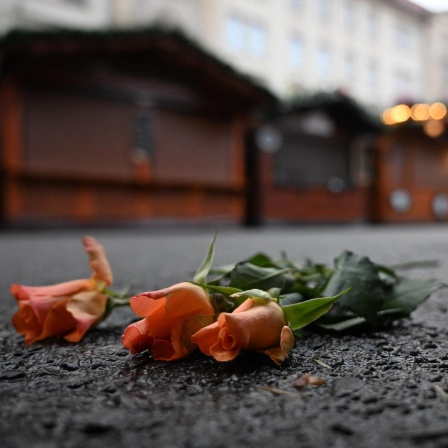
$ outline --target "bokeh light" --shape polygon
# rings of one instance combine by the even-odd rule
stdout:
[[[425,133],[429,136],[434,138],[440,136],[444,131],[444,125],[442,121],[438,120],[428,120],[428,121],[424,123],[423,128]]]
[[[388,108],[382,113],[381,118],[382,122],[387,125],[392,125],[395,123],[393,119],[392,118],[391,111],[392,113],[392,108]]]
[[[409,119],[411,112],[409,107],[405,104],[401,104],[394,106],[391,111],[391,116],[392,120],[396,123],[401,123],[406,121]]]
[[[430,106],[427,104],[419,103],[421,104],[414,104],[411,108],[411,118],[416,121],[421,121],[428,120],[430,117]]]
[[[432,104],[430,108],[430,115],[432,119],[438,120],[442,119],[446,116],[447,112],[447,108],[444,104],[440,102],[435,102],[437,103]]]

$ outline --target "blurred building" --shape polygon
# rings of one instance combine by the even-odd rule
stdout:
[[[129,0],[3,0],[0,4],[0,31],[18,27],[129,27],[146,25],[156,22],[177,26],[216,54],[246,73],[261,80],[278,95],[285,97],[306,92],[341,89],[364,105],[379,110],[401,100],[441,100],[447,97],[448,49],[448,15],[431,13],[405,0]]]
[[[0,85],[0,218],[6,224],[45,222],[95,222],[132,221],[138,219],[222,219],[240,222],[244,219],[246,198],[245,143],[247,131],[255,125],[254,108],[275,102],[271,92],[257,85],[179,33],[155,28],[141,30],[85,31],[15,31],[1,39],[2,69]]]
[[[448,100],[448,14],[434,14],[404,0],[0,0],[0,93],[1,211],[7,223],[38,218],[89,221],[144,218],[198,218],[223,217],[254,224],[266,219],[296,221],[407,221],[448,220],[448,115],[412,117],[412,109],[430,109],[430,103]],[[389,127],[379,129],[366,112],[386,110],[396,118],[382,121]],[[259,105],[273,113],[260,125]],[[153,41],[155,29],[166,37]],[[283,100],[279,106],[271,92]],[[394,112],[407,109],[404,117]],[[399,109],[388,107],[400,101]]]
[[[400,104],[386,110],[383,114],[383,121],[389,128],[377,139],[374,157],[375,177],[372,187],[371,218],[379,222],[396,222],[448,220],[448,125],[447,106],[442,103],[427,104],[419,103],[411,105]]]
[[[336,92],[331,94],[324,93],[303,97],[284,106],[282,110],[275,110],[265,118],[264,122],[255,132],[253,144],[259,149],[258,164],[251,168],[258,173],[248,176],[249,184],[258,181],[257,185],[253,187],[250,199],[257,202],[252,208],[258,212],[258,221],[315,222],[356,222],[371,220],[371,189],[374,182],[372,170],[373,151],[377,135],[383,131],[379,122],[371,117],[352,99]]]
[[[0,32],[4,33],[12,29],[23,28],[31,29],[54,28],[94,28],[110,26],[113,20],[113,10],[111,2],[107,0],[2,0],[0,3]]]

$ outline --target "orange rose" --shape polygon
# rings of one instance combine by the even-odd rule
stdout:
[[[294,344],[294,338],[291,330],[286,324],[282,310],[277,303],[249,298],[231,313],[221,313],[216,322],[200,330],[192,336],[192,341],[198,345],[200,350],[205,354],[213,357],[218,361],[229,361],[233,359],[243,350],[256,350],[265,353],[275,362],[279,364],[286,359]]]
[[[30,344],[49,337],[63,337],[70,342],[79,342],[89,328],[99,322],[105,314],[108,297],[104,292],[105,286],[112,284],[112,273],[103,248],[93,237],[84,237],[82,241],[89,256],[90,266],[94,273],[90,279],[82,279],[65,282],[50,286],[40,286],[34,287],[15,284],[11,285],[11,292],[19,303],[19,309],[12,319],[13,324],[19,334],[25,335],[25,343]]]
[[[197,346],[191,342],[191,335],[199,329],[213,322],[214,310],[208,294],[204,289],[189,282],[183,282],[162,290],[141,293],[131,299],[130,306],[137,315],[145,318],[130,325],[126,329],[122,337],[124,346],[134,354],[149,349],[152,353],[154,359],[168,361],[183,358],[192,352]]]

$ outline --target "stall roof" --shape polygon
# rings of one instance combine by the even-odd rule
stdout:
[[[310,95],[299,96],[287,103],[285,103],[271,115],[271,118],[278,117],[291,113],[307,113],[313,111],[322,111],[326,113],[337,122],[342,122],[348,126],[354,133],[372,133],[381,132],[383,128],[381,121],[377,118],[373,116],[353,99],[345,94],[336,91],[330,93],[326,92],[322,92]]]
[[[231,92],[242,102],[249,106],[277,102],[275,95],[258,81],[238,71],[206,50],[179,30],[153,26],[136,29],[118,29],[87,31],[62,29],[41,31],[14,30],[0,38],[1,73],[5,73],[13,67],[28,66],[41,63],[51,56],[68,56],[66,57],[104,55],[116,57],[144,57],[146,61],[154,61],[154,65],[159,65],[162,70],[181,73],[195,82],[217,87]]]

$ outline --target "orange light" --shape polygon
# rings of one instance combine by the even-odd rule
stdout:
[[[400,123],[404,122],[408,120],[410,116],[410,107],[404,104],[400,104],[393,107],[391,111],[391,116],[392,120],[396,123]]]
[[[432,119],[438,120],[442,119],[446,116],[447,112],[447,108],[446,107],[443,103],[437,102],[433,104],[432,104],[430,108],[430,115]]]
[[[424,132],[430,137],[434,138],[440,136],[444,131],[444,123],[439,120],[428,120],[428,121],[424,123],[423,128],[424,128]]]
[[[428,120],[430,117],[430,108],[428,104],[424,104],[420,103],[422,104],[414,104],[411,109],[411,118],[416,121],[421,121]]]
[[[392,113],[391,115],[392,109],[393,108],[388,108],[382,113],[381,118],[382,122],[387,125],[391,125],[395,124],[395,122],[392,118]]]

